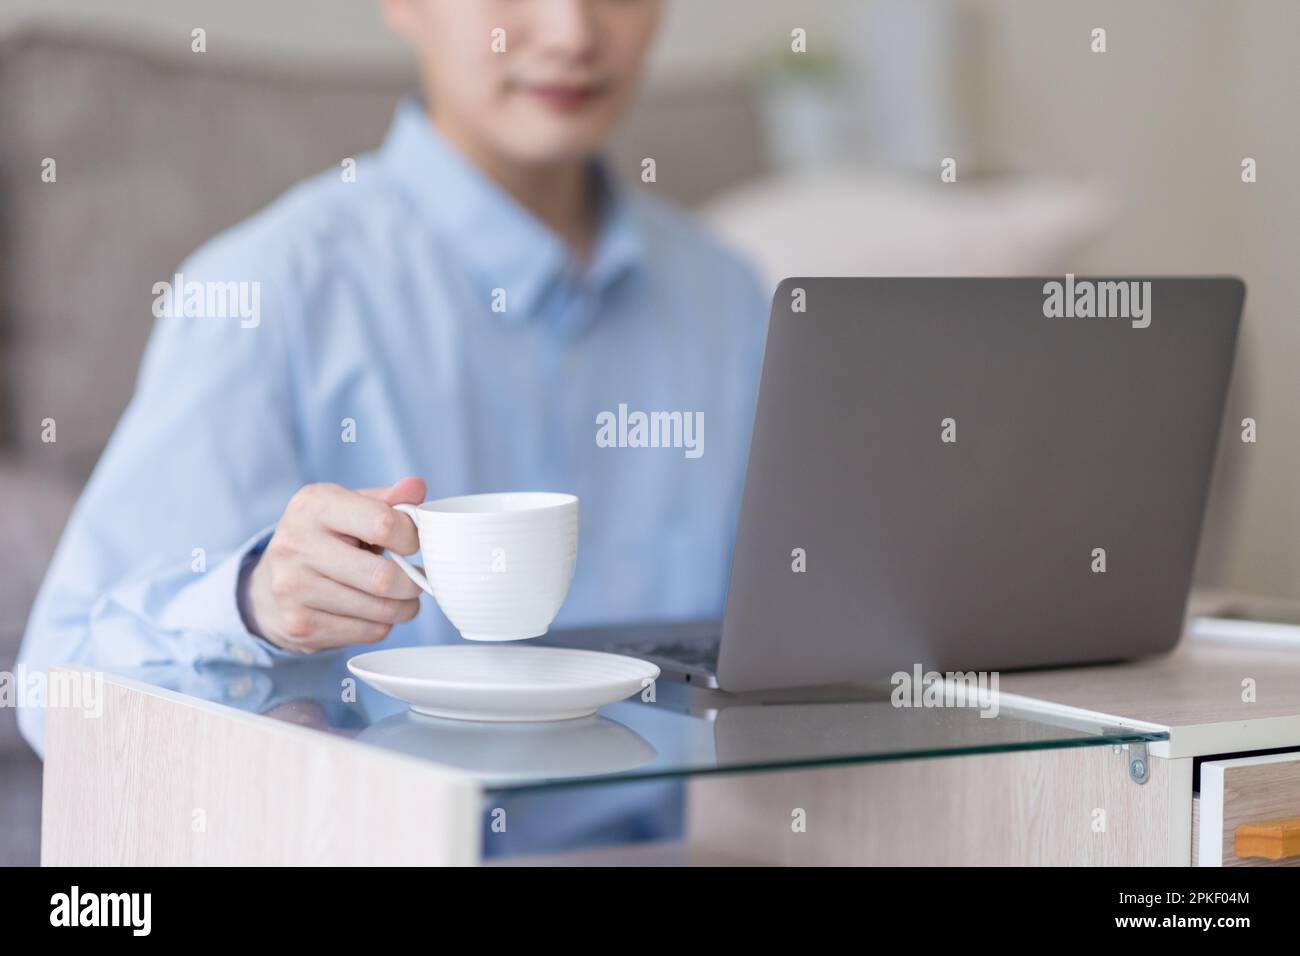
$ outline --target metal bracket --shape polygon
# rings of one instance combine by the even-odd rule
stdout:
[[[1126,760],[1129,777],[1137,784],[1142,785],[1147,783],[1150,778],[1150,760],[1147,742],[1143,741],[1130,744],[1113,744],[1113,752],[1117,754],[1128,752]]]
[[[1128,770],[1130,778],[1138,785],[1146,784],[1150,778],[1150,761],[1148,753],[1148,746],[1146,742],[1139,742],[1128,745]]]

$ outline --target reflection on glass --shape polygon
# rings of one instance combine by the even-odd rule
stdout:
[[[430,761],[474,775],[489,792],[511,792],[642,779],[660,779],[723,771],[758,770],[1046,748],[1128,743],[1166,739],[1166,733],[1111,726],[1083,717],[1066,717],[1001,705],[995,717],[982,717],[980,707],[894,707],[888,686],[831,688],[734,695],[659,680],[652,702],[635,697],[601,709],[597,716],[547,723],[481,723],[415,715],[402,703],[360,683],[349,674],[343,656],[322,656],[284,662],[272,668],[170,665],[123,671],[123,675],[194,696]]]

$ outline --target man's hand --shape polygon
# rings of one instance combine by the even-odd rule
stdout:
[[[280,648],[304,652],[382,640],[394,624],[411,620],[418,612],[420,590],[393,561],[379,554],[384,548],[406,556],[420,550],[414,522],[390,506],[400,503],[418,504],[424,500],[425,484],[420,478],[408,477],[387,488],[352,490],[326,483],[303,486],[290,500],[267,547],[248,579],[249,627]]]

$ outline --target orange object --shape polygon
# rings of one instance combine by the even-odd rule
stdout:
[[[1262,858],[1274,861],[1300,857],[1300,817],[1292,817],[1242,825],[1235,829],[1235,853],[1238,858]]]

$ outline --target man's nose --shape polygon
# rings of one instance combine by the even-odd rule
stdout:
[[[593,5],[601,0],[542,0],[536,4],[536,20],[533,27],[534,35],[544,51],[575,59],[585,59],[595,51],[599,35],[599,29]]]

